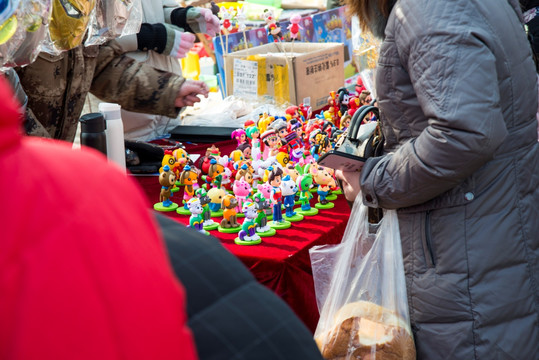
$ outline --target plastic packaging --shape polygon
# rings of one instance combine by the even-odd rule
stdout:
[[[361,192],[356,199],[342,242],[338,245],[314,246],[310,251],[317,300],[320,311],[320,318],[314,337],[325,359],[333,359],[346,360],[399,358],[405,360],[411,360],[416,358],[414,342],[410,326],[404,272],[397,214],[395,210],[384,211],[384,217],[379,224],[369,224],[367,219],[368,209],[362,202]]]
[[[109,160],[114,162],[121,166],[124,170],[126,168],[125,151],[123,124],[121,116],[121,106],[113,103],[100,103],[98,107],[106,122],[106,130],[107,156]]]
[[[106,126],[104,116],[100,113],[89,113],[84,115],[80,118],[81,128],[80,140],[81,144],[95,149],[101,152],[106,156],[107,154],[107,144],[105,130]]]

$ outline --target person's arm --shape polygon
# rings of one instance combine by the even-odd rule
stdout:
[[[180,110],[175,104],[175,100],[185,79],[179,75],[168,72],[158,70],[149,65],[142,63],[122,54],[123,50],[112,42],[101,46],[90,92],[102,100],[119,104],[126,110],[138,112],[158,114],[176,118]]]
[[[508,134],[500,106],[500,98],[495,56],[488,46],[492,34],[481,30],[467,17],[455,13],[453,25],[441,28],[437,20],[418,17],[411,22],[404,18],[397,28],[400,60],[407,68],[420,106],[428,122],[428,126],[416,137],[404,144],[391,155],[367,160],[361,174],[361,188],[365,204],[373,207],[400,208],[421,204],[455,187],[491,159]]]

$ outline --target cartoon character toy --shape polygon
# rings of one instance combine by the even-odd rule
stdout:
[[[222,204],[221,205],[223,209],[223,218],[218,229],[219,232],[228,233],[236,233],[240,231],[240,225],[237,221],[237,215],[236,208],[238,203],[235,197],[230,194],[226,194],[222,200]]]
[[[154,204],[154,209],[160,211],[173,211],[177,209],[178,205],[170,200],[172,194],[171,190],[174,185],[176,180],[176,176],[169,166],[168,164],[163,167],[163,171],[159,176],[159,182],[161,186],[160,196],[159,199],[159,203]]]
[[[237,143],[238,147],[239,146],[244,143],[247,142],[247,136],[245,130],[240,128],[235,130],[231,133],[231,137],[232,139],[236,139]]]
[[[257,216],[255,220],[256,224],[256,232],[262,237],[272,236],[276,234],[276,230],[272,228],[268,225],[268,221],[267,217],[266,210],[270,208],[269,202],[261,192],[257,192],[253,197],[254,204],[257,210]]]
[[[194,197],[185,202],[191,214],[189,221],[189,227],[193,228],[196,230],[205,234],[207,234],[203,227],[203,208],[201,204],[200,199],[196,197]]]
[[[204,230],[214,230],[218,228],[218,224],[214,222],[211,218],[211,210],[209,204],[211,200],[205,189],[200,188],[195,191],[195,195],[200,201],[203,211],[202,213]]]
[[[329,193],[331,188],[336,186],[335,180],[331,173],[327,168],[320,166],[315,165],[310,167],[310,172],[313,176],[314,182],[319,185],[317,190],[318,198],[318,203],[315,204],[315,207],[319,209],[329,209],[334,207],[334,203],[328,201],[326,198]]]
[[[299,25],[299,24],[301,20],[301,16],[298,14],[296,14],[291,16],[289,20],[290,24],[287,28],[290,32],[290,37],[292,40],[296,40],[300,29],[303,29],[303,27]]]
[[[243,204],[251,194],[251,188],[250,184],[246,181],[244,177],[241,177],[240,180],[235,180],[233,186],[233,191],[238,203],[236,210],[238,212],[242,210]]]
[[[277,42],[283,40],[283,36],[280,25],[276,20],[272,10],[265,9],[263,14],[264,20],[266,24],[266,28],[268,35],[268,42]]]
[[[299,221],[303,220],[303,215],[297,213],[293,210],[295,203],[295,196],[298,190],[298,187],[292,178],[287,174],[282,180],[280,187],[283,197],[283,204],[285,208],[285,215],[287,220],[292,222]]]
[[[211,216],[214,217],[219,217],[223,215],[223,210],[222,212],[221,207],[222,201],[226,194],[226,191],[222,188],[211,188],[207,193],[207,194],[210,199],[210,201],[208,205],[211,211]]]
[[[313,180],[312,175],[308,172],[311,165],[307,164],[302,169],[302,174],[297,177],[296,182],[300,193],[299,200],[301,203],[301,210],[298,210],[299,213],[305,216],[313,216],[318,214],[318,208],[312,208],[310,204],[310,200],[313,196],[310,189],[313,184]]]
[[[283,173],[281,168],[277,167],[271,169],[268,176],[268,184],[272,186],[271,193],[271,198],[273,206],[273,219],[270,226],[276,229],[285,229],[290,227],[291,223],[288,221],[283,219],[282,214],[282,209],[281,209],[283,201],[282,192],[280,186],[282,182],[282,175]]]
[[[194,185],[197,184],[198,177],[198,173],[192,170],[190,166],[186,165],[180,176],[180,182],[184,187],[184,195],[183,193],[184,206],[177,209],[177,213],[184,215],[189,215],[190,213],[188,208],[187,203],[194,195]]]
[[[210,161],[210,165],[208,169],[208,175],[203,177],[206,183],[205,186],[206,190],[208,190],[212,187],[216,187],[220,188],[223,178],[222,174],[224,173],[224,166],[218,162],[214,157]]]
[[[261,238],[256,232],[256,223],[257,211],[256,207],[254,203],[249,201],[244,203],[242,209],[245,219],[241,227],[241,230],[238,235],[234,242],[239,245],[253,245],[261,243]]]

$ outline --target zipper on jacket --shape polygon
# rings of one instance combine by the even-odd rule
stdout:
[[[425,220],[425,239],[424,250],[427,267],[432,268],[436,266],[434,259],[434,255],[432,247],[431,230],[431,212],[429,209],[426,213]]]

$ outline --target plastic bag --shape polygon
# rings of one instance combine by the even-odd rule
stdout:
[[[403,262],[397,214],[395,210],[384,211],[384,216],[380,224],[369,224],[367,218],[368,208],[362,204],[360,193],[356,199],[341,245],[337,245],[313,247],[310,251],[316,293],[321,315],[314,337],[325,359],[353,360],[358,359],[415,359],[416,355],[412,333],[410,328]]]

